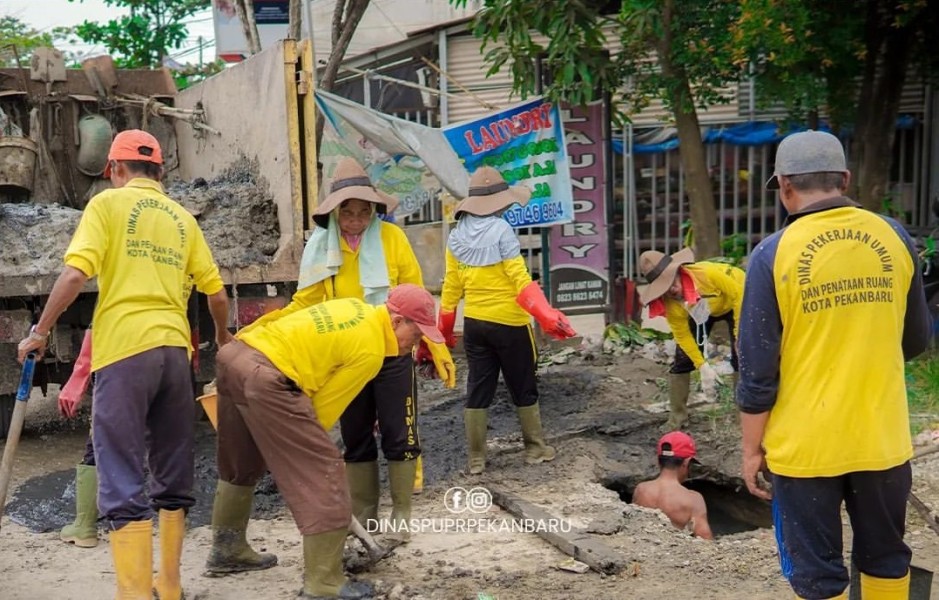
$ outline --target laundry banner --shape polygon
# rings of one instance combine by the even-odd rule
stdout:
[[[442,131],[470,174],[481,166],[490,166],[499,170],[510,185],[527,185],[532,191],[532,198],[526,206],[515,205],[504,213],[503,218],[515,228],[548,226],[572,222],[574,215],[572,188],[562,120],[559,107],[546,100],[539,98],[478,119],[449,126]]]

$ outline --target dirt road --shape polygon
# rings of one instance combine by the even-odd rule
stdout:
[[[672,528],[659,514],[624,503],[636,482],[655,473],[653,450],[664,415],[645,410],[663,399],[656,379],[665,376],[665,365],[636,356],[610,357],[591,353],[572,356],[567,364],[547,366],[541,376],[543,421],[560,454],[553,463],[532,467],[523,465],[517,420],[502,388],[491,416],[489,469],[483,476],[471,477],[461,472],[465,460],[460,392],[443,392],[433,384],[423,386],[421,432],[428,478],[424,492],[414,498],[414,517],[438,524],[413,536],[413,541],[364,575],[377,583],[381,599],[569,599],[574,598],[767,599],[792,597],[780,574],[772,530],[765,526],[765,509],[736,487],[739,462],[736,420],[731,410],[710,406],[695,410],[692,425],[705,466],[696,485],[706,496],[719,539],[708,543]],[[56,532],[34,533],[4,516],[0,533],[1,597],[6,600],[111,598],[114,574],[103,530],[99,547],[86,551],[59,543]],[[189,599],[293,598],[300,586],[302,567],[300,537],[276,497],[266,497],[262,510],[250,524],[249,537],[258,549],[279,554],[280,564],[269,571],[212,579],[201,576],[210,541],[206,505],[193,512],[183,558],[183,579]],[[488,531],[442,531],[444,522],[468,516],[453,513],[446,500],[448,488],[498,488],[522,497],[607,546],[621,558],[624,568],[615,576],[561,570],[569,558],[532,533],[498,531],[512,517],[496,507],[474,516]],[[44,521],[67,518],[69,474],[80,454],[85,438],[81,430],[23,438],[17,460],[13,517],[22,522],[28,508],[46,500]],[[907,538],[914,551],[914,565],[939,571],[939,538],[911,511]],[[939,508],[939,453],[916,463],[914,488],[926,503]],[[212,433],[203,427],[198,460],[201,481],[213,478]],[[385,496],[380,511],[384,517],[390,512],[390,500]],[[357,564],[357,555],[349,550],[350,565]],[[39,498],[41,488],[56,498]],[[939,598],[939,580],[932,587]]]

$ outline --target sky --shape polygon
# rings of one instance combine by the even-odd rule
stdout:
[[[74,26],[86,20],[97,21],[106,21],[128,11],[106,6],[104,0],[85,0],[81,2],[70,2],[66,0],[0,0],[0,16],[14,16],[36,29],[44,31],[56,26]],[[182,63],[198,61],[198,39],[200,35],[204,37],[204,59],[207,63],[215,58],[214,41],[214,30],[210,10],[205,10],[190,17],[189,38],[182,48],[171,52],[172,58]],[[63,48],[87,56],[106,52],[105,47],[80,43],[80,44]]]

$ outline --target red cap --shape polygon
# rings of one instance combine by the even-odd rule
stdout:
[[[151,162],[159,165],[163,164],[162,152],[158,140],[152,135],[142,130],[134,129],[120,132],[113,139],[108,155],[108,163],[105,169],[104,177],[110,177],[111,173],[110,168],[111,161],[140,161]]]
[[[422,334],[435,343],[444,343],[444,338],[436,326],[436,304],[431,294],[422,287],[412,284],[401,284],[391,290],[386,303],[389,310],[415,322],[421,330]]]
[[[695,458],[696,454],[696,446],[693,438],[689,435],[681,431],[674,431],[666,434],[659,440],[657,447],[657,452],[658,456],[662,456],[682,458]]]

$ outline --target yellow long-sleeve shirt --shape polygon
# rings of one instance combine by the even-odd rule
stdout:
[[[360,249],[353,250],[344,239],[340,238],[340,245],[343,255],[343,262],[335,276],[298,290],[293,296],[290,303],[282,309],[268,313],[242,329],[237,338],[255,328],[297,311],[332,299],[345,298],[364,299],[364,290],[361,284],[358,258]],[[403,283],[408,283],[423,286],[421,269],[409,241],[401,227],[382,221],[380,233],[387,266],[389,283],[392,288]]]
[[[322,426],[328,430],[334,425],[349,404],[371,379],[380,371],[385,357],[398,355],[398,345],[387,309],[384,305],[373,307],[357,299],[340,299],[322,303],[267,322],[239,335],[241,341],[261,352],[289,379],[298,385],[312,400],[313,407]]]
[[[523,257],[517,256],[492,265],[482,266],[472,266],[459,262],[448,248],[446,255],[446,269],[441,298],[441,309],[448,312],[455,311],[460,299],[464,297],[464,316],[472,318],[513,326],[528,325],[531,320],[531,316],[519,306],[516,299],[521,291],[532,281]]]
[[[734,335],[736,340],[738,335],[744,288],[744,271],[728,264],[703,261],[681,267],[694,279],[695,286],[703,301],[707,301],[712,317],[721,317],[732,311],[734,316]],[[695,368],[699,368],[705,360],[695,341],[694,336],[688,326],[689,314],[683,303],[674,299],[665,297],[666,318],[676,342],[693,362]]]
[[[162,346],[184,347],[191,352],[190,330],[186,315],[187,302],[193,285],[200,292],[211,295],[223,290],[223,283],[201,230],[192,215],[165,194],[159,182],[144,178],[134,178],[123,187],[100,192],[88,203],[66,253],[65,264],[79,270],[90,278],[97,276],[99,292],[94,314],[92,370],[96,371],[125,358]]]

